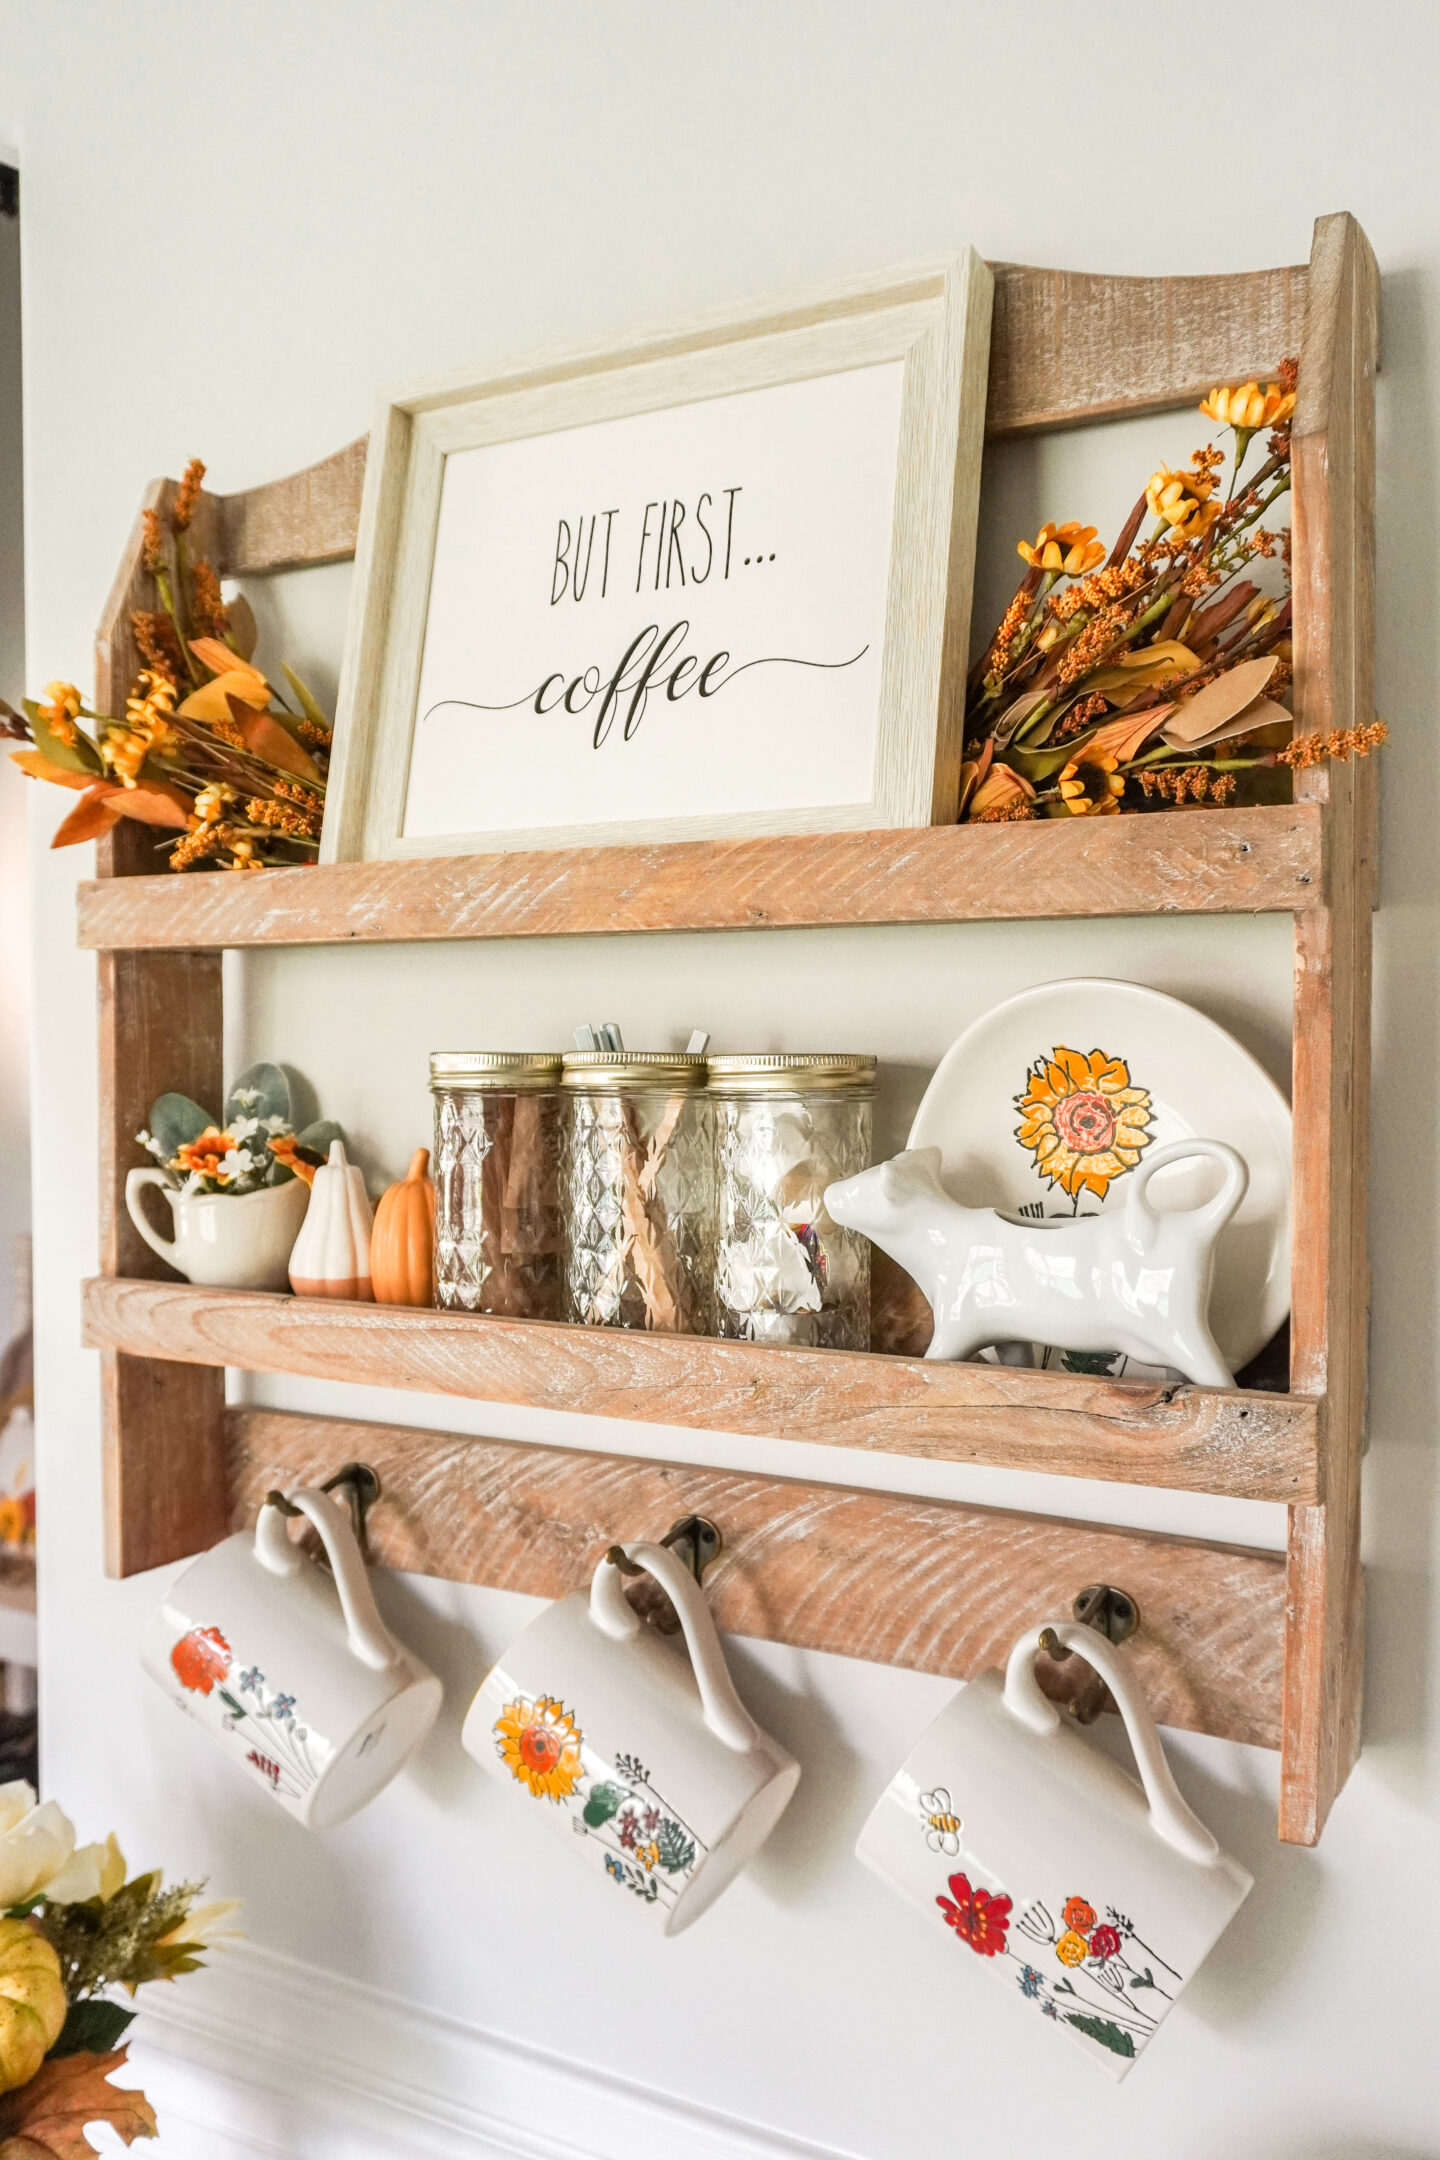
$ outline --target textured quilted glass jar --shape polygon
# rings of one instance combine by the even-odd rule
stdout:
[[[822,1200],[828,1184],[869,1166],[876,1061],[866,1056],[775,1054],[713,1057],[709,1062],[709,1087],[714,1106],[716,1169],[716,1283],[714,1332],[724,1338],[863,1351],[869,1347],[869,1241],[831,1221]]]
[[[566,1317],[583,1324],[644,1329],[667,1333],[709,1333],[713,1266],[713,1146],[704,1057],[680,1054],[589,1051],[564,1056],[565,1123]]]
[[[552,1321],[561,1317],[564,1281],[560,1170],[562,1139],[561,1060],[557,1053],[432,1053],[429,1078],[435,1106],[436,1302],[439,1307]]]

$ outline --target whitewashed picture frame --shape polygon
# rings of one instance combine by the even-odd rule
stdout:
[[[329,862],[952,822],[956,812],[993,287],[985,263],[969,249],[948,259],[438,382],[383,398],[370,441],[321,857]]]

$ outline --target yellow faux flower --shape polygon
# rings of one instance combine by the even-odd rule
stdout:
[[[1250,434],[1261,428],[1274,426],[1290,418],[1296,403],[1295,392],[1284,392],[1278,384],[1271,383],[1262,388],[1253,380],[1239,386],[1215,387],[1201,403],[1199,411],[1219,424]]]
[[[1024,541],[1018,542],[1017,551],[1030,566],[1077,577],[1098,565],[1105,557],[1106,549],[1096,538],[1097,528],[1071,521],[1060,525],[1048,522],[1041,529],[1033,546]]]
[[[39,708],[42,719],[68,742],[73,739],[74,730],[71,724],[79,715],[83,702],[79,691],[73,684],[56,680],[45,686],[45,700]]]
[[[1124,790],[1124,778],[1117,770],[1117,759],[1107,750],[1097,747],[1092,738],[1069,762],[1060,773],[1059,792],[1071,815],[1112,814],[1118,810],[1118,801]]]
[[[212,782],[200,790],[193,799],[197,825],[204,825],[219,822],[224,817],[227,806],[237,800],[236,791],[223,783]]]
[[[1202,536],[1220,513],[1220,505],[1209,501],[1215,484],[1208,474],[1191,469],[1178,471],[1162,466],[1153,473],[1146,487],[1146,501],[1152,515],[1168,525],[1182,538],[1189,539]]]

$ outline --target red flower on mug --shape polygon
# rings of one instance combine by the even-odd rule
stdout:
[[[1004,1950],[1012,1903],[1010,1896],[972,1888],[967,1876],[959,1872],[949,1878],[950,1897],[937,1896],[936,1901],[948,1924],[977,1954],[992,1957]]]
[[[1064,1909],[1064,1919],[1067,1927],[1081,1934],[1087,1933],[1095,1924],[1097,1915],[1093,1907],[1078,1895],[1067,1900]]]
[[[172,1647],[171,1664],[183,1687],[189,1691],[209,1695],[216,1684],[228,1676],[232,1661],[231,1648],[217,1628],[197,1628],[190,1630]]]
[[[1120,1933],[1111,1925],[1103,1924],[1094,1929],[1089,1938],[1089,1955],[1097,1961],[1103,1963],[1118,1953],[1121,1947]]]

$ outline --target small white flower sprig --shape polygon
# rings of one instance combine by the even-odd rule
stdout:
[[[334,1121],[316,1120],[297,1135],[293,1125],[290,1085],[281,1068],[260,1062],[239,1075],[227,1095],[221,1124],[209,1112],[184,1094],[166,1093],[153,1105],[149,1127],[136,1134],[137,1142],[160,1163],[170,1183],[183,1194],[247,1194],[297,1178],[309,1185],[316,1169],[326,1160],[331,1142],[344,1136]]]

